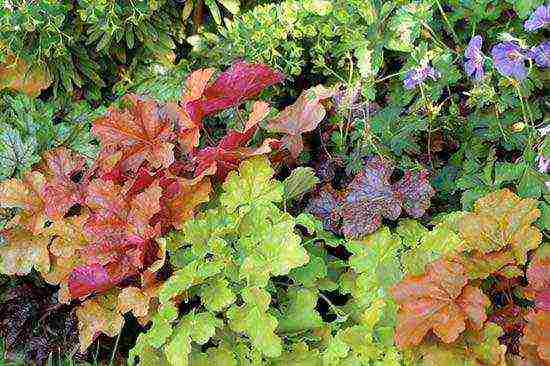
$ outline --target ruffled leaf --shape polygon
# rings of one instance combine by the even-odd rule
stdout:
[[[490,305],[490,300],[476,287],[467,285],[467,278],[463,267],[459,264],[443,260],[439,260],[427,266],[426,274],[421,276],[409,276],[392,288],[391,294],[399,306],[398,319],[395,340],[398,347],[403,348],[418,345],[431,329],[444,343],[452,343],[466,328],[467,322],[475,329],[480,329],[486,319],[485,308]]]

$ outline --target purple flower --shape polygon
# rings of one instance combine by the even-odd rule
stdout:
[[[537,46],[532,48],[529,53],[529,57],[534,61],[537,66],[544,68],[550,68],[550,41],[545,41]]]
[[[550,5],[548,6],[541,5],[532,13],[528,20],[525,21],[524,26],[525,30],[532,32],[536,30],[547,26],[550,22]]]
[[[502,75],[515,78],[520,81],[524,80],[527,75],[527,70],[524,63],[526,59],[526,57],[523,51],[515,42],[505,41],[494,46],[491,51],[492,56],[495,67]]]
[[[465,51],[465,56],[467,60],[464,65],[465,70],[468,76],[472,77],[478,81],[482,79],[484,75],[483,65],[483,61],[484,57],[482,51],[481,53],[481,48],[483,40],[481,36],[475,35],[470,41]]]
[[[415,88],[426,80],[428,77],[434,80],[440,77],[440,73],[435,69],[427,65],[426,65],[419,68],[411,70],[406,74],[405,78],[403,83],[405,88],[410,90]]]

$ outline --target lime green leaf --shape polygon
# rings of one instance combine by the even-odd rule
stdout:
[[[255,347],[259,349],[263,354],[269,357],[276,357],[280,355],[282,351],[281,339],[275,333],[277,326],[277,322],[276,318],[267,312],[271,299],[269,293],[257,287],[245,288],[241,294],[245,304],[242,306],[233,306],[228,310],[227,315],[230,321],[230,327],[236,332],[241,332],[246,334],[251,340]]]
[[[315,175],[314,169],[307,167],[300,167],[293,170],[289,177],[288,177],[283,181],[284,187],[284,197],[285,201],[290,201],[301,196],[309,191],[315,187],[319,183],[319,179]]]
[[[274,172],[269,163],[265,157],[255,157],[240,164],[238,172],[233,171],[228,176],[223,186],[224,193],[220,196],[220,201],[222,205],[227,211],[232,212],[236,210],[240,206],[264,204],[271,202],[281,202],[284,194],[284,184],[272,179]]]
[[[279,332],[286,333],[292,333],[304,330],[313,329],[321,326],[324,324],[322,319],[318,312],[315,309],[317,303],[318,295],[317,291],[301,288],[296,289],[290,289],[289,294],[290,302],[283,311],[283,315],[279,319]]]

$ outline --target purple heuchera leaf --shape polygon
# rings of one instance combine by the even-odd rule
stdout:
[[[341,217],[340,212],[343,202],[338,192],[329,184],[328,184],[321,187],[316,194],[310,201],[306,211],[316,216],[322,220],[325,229],[336,233],[340,233],[340,225]]]
[[[544,68],[550,68],[550,41],[546,41],[531,49],[529,53],[529,57],[534,61],[537,66]]]
[[[525,30],[532,32],[541,28],[543,28],[550,24],[550,5],[547,6],[541,5],[532,13],[528,20],[525,21],[524,26]]]
[[[440,73],[435,69],[427,65],[409,71],[406,75],[403,83],[405,88],[410,90],[415,88],[424,82],[428,77],[434,80],[440,77]]]
[[[465,56],[467,60],[464,65],[466,73],[468,76],[473,78],[478,81],[482,79],[484,75],[483,64],[484,56],[481,50],[483,40],[480,35],[475,35],[470,41],[465,51]]]
[[[390,163],[380,158],[371,158],[366,160],[363,170],[357,175],[343,192],[343,198],[329,185],[323,187],[311,201],[308,207],[308,211],[323,220],[327,229],[337,233],[341,232],[348,238],[358,238],[376,231],[380,226],[383,218],[395,220],[400,216],[403,209],[412,217],[421,217],[430,205],[430,200],[435,193],[428,180],[428,175],[427,171],[417,172],[406,171],[404,176],[399,182],[392,184],[390,180],[391,175],[394,170]]]
[[[396,220],[401,213],[401,205],[393,190],[390,180],[391,175],[393,171],[393,167],[385,161],[379,158],[371,158],[366,161],[363,169],[353,180],[348,188],[349,192],[345,199],[345,204],[351,207],[363,203],[377,203],[380,208],[380,214],[389,219]]]
[[[498,44],[493,47],[491,52],[494,64],[498,71],[505,76],[514,78],[520,81],[524,80],[527,75],[527,70],[525,66],[525,61],[527,58],[522,48],[521,48],[514,42],[507,41]]]
[[[430,205],[430,200],[436,193],[429,183],[427,171],[414,172],[407,171],[399,182],[394,185],[394,188],[399,198],[402,202],[403,207],[410,216],[417,218],[423,216]]]

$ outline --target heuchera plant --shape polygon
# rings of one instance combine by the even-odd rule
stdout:
[[[428,181],[428,175],[426,171],[415,172],[407,171],[399,182],[391,183],[390,178],[394,169],[389,161],[376,157],[366,159],[362,170],[343,191],[337,192],[330,186],[324,186],[310,202],[307,210],[324,221],[326,229],[337,232],[341,232],[347,237],[358,238],[375,231],[381,226],[382,218],[396,220],[401,214],[402,210],[406,211],[410,216],[417,218],[422,216],[430,205],[430,199],[435,193]]]
[[[231,131],[219,144],[225,153],[210,153],[210,148],[196,149],[203,117],[237,105],[256,95],[266,87],[282,81],[282,76],[262,65],[252,65],[240,62],[235,64],[209,85],[213,70],[199,70],[188,78],[186,96],[180,105],[163,105],[141,96],[129,95],[122,100],[122,108],[111,107],[107,114],[93,123],[92,131],[101,143],[99,158],[88,168],[83,157],[62,147],[44,154],[44,162],[20,179],[9,179],[0,184],[0,207],[15,208],[20,212],[0,234],[4,244],[1,248],[0,272],[11,275],[27,275],[33,268],[40,272],[47,282],[60,286],[59,301],[64,302],[106,292],[116,286],[133,286],[120,292],[117,305],[116,290],[86,301],[79,310],[81,346],[84,350],[100,332],[112,335],[117,333],[122,325],[121,313],[131,310],[138,316],[147,317],[149,299],[155,295],[157,285],[154,274],[164,263],[164,247],[156,240],[173,228],[181,228],[185,221],[192,217],[197,206],[209,200],[211,188],[209,175],[223,176],[244,157],[269,152],[270,148],[250,149],[246,148],[260,120],[265,117],[268,106],[262,102],[255,104],[244,132]]]

